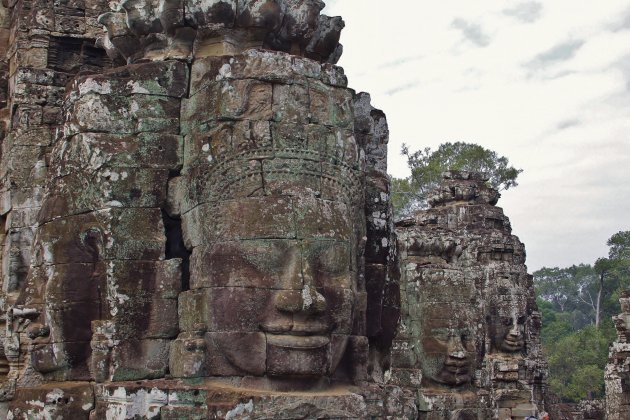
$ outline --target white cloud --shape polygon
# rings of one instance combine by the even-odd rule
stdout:
[[[469,41],[473,44],[479,47],[486,47],[491,43],[491,39],[484,31],[480,24],[468,21],[464,19],[460,18],[455,18],[451,24],[452,28],[460,30],[465,39]]]
[[[527,1],[508,5],[502,0],[483,0],[428,2],[413,0],[399,0],[385,4],[376,0],[337,0],[326,9],[331,15],[342,15],[347,24],[341,40],[345,47],[341,63],[349,77],[351,87],[371,92],[374,105],[386,111],[390,127],[390,169],[395,176],[406,176],[406,162],[398,154],[403,141],[413,148],[435,147],[443,141],[460,140],[476,142],[510,158],[515,165],[524,169],[519,188],[505,192],[501,204],[512,221],[514,231],[527,245],[530,269],[546,265],[566,265],[591,262],[606,253],[605,240],[619,230],[630,230],[630,184],[627,180],[630,160],[630,10],[625,0],[577,3],[573,0],[557,0],[553,2]]]
[[[503,13],[508,16],[511,16],[523,22],[527,23],[531,23],[536,21],[540,18],[542,13],[543,7],[542,3],[533,1],[527,2],[520,3],[516,5],[503,10]]]

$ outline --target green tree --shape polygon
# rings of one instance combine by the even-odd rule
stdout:
[[[630,260],[630,231],[621,231],[611,236],[606,243],[609,247],[609,258],[613,259],[622,260]]]
[[[587,326],[581,330],[563,337],[556,342],[547,344],[547,353],[550,377],[549,384],[553,392],[561,396],[563,400],[570,402],[577,402],[590,396],[597,398],[604,396],[604,369],[607,361],[609,336],[606,332],[597,329],[593,326]]]
[[[564,268],[544,268],[534,273],[534,282],[538,297],[537,302],[543,318],[543,326],[541,334],[543,348],[549,363],[549,384],[552,390],[566,402],[576,402],[589,396],[599,397],[603,395],[603,375],[608,356],[608,344],[614,340],[616,333],[611,317],[619,313],[619,293],[630,286],[630,231],[623,231],[615,234],[606,242],[609,247],[608,257],[598,259],[594,265],[582,264]]]
[[[601,323],[605,301],[614,296],[615,300],[614,306],[616,309],[617,305],[619,292],[627,288],[630,283],[630,231],[621,231],[609,237],[607,244],[609,247],[609,253],[608,258],[599,258],[596,262],[594,268],[598,276],[597,287],[596,314],[596,320],[595,324],[597,328]],[[614,313],[608,313],[608,315],[614,315]]]
[[[407,157],[408,163],[412,173],[407,179],[393,179],[393,194],[392,198],[396,216],[408,215],[415,210],[427,207],[427,194],[439,185],[442,179],[442,173],[449,170],[471,171],[485,173],[489,178],[489,184],[499,190],[505,190],[518,185],[516,180],[522,170],[511,167],[508,158],[499,155],[494,151],[484,148],[477,144],[461,142],[448,142],[440,145],[436,151],[427,148],[411,153],[407,145],[403,145],[402,154]]]

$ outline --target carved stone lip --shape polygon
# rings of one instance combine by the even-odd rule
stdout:
[[[277,322],[275,323],[272,322],[259,325],[263,331],[269,334],[300,336],[311,336],[328,334],[331,329],[328,325],[322,322]]]
[[[460,375],[464,375],[468,374],[469,370],[469,368],[467,365],[463,366],[447,365],[445,365],[445,370],[450,373]]]
[[[273,334],[267,333],[267,343],[273,346],[294,349],[315,349],[327,346],[330,342],[330,338],[325,336],[313,335],[302,335],[280,334]]]
[[[514,351],[519,350],[523,347],[524,343],[522,340],[517,340],[515,341],[508,338],[506,338],[503,343],[503,347],[507,350],[509,350]]]
[[[468,360],[464,359],[455,359],[449,358],[445,361],[444,365],[447,367],[452,368],[456,368],[460,369],[464,368],[468,368],[469,364],[470,364]]]

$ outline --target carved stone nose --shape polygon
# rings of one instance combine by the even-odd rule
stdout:
[[[520,327],[518,323],[516,322],[514,322],[511,327],[509,331],[509,335],[515,337],[519,337],[522,335]]]
[[[449,356],[454,358],[461,359],[466,359],[466,351],[464,347],[460,336],[454,336],[449,339],[448,352]]]
[[[302,290],[283,290],[278,292],[275,297],[275,305],[278,310],[283,312],[315,314],[324,312],[326,309],[326,300],[315,288],[307,284],[303,288]]]

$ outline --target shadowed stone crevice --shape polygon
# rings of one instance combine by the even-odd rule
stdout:
[[[166,210],[162,210],[162,216],[166,240],[165,251],[165,256],[166,260],[175,259],[181,259],[181,282],[182,292],[190,289],[190,257],[193,251],[189,251],[184,244],[181,218],[169,216]]]

